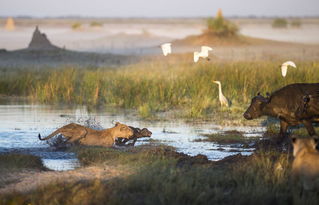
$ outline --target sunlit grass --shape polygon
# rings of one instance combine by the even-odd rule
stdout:
[[[318,62],[297,62],[298,69],[289,69],[286,78],[282,78],[279,66],[282,62],[228,62],[230,63],[220,62],[209,63],[203,62],[196,64],[181,60],[164,62],[159,59],[149,62],[136,64],[117,69],[98,68],[94,69],[80,69],[69,67],[52,70],[45,69],[38,71],[25,71],[21,73],[3,72],[0,77],[0,94],[7,95],[29,96],[35,101],[49,104],[62,103],[85,104],[89,106],[111,105],[119,107],[136,109],[142,117],[148,117],[159,111],[166,111],[178,108],[184,111],[183,117],[199,118],[204,117],[216,111],[239,113],[245,110],[251,99],[258,92],[271,92],[288,84],[300,82],[319,82]],[[232,102],[232,107],[221,109],[218,99],[218,88],[216,84],[212,83],[213,79],[221,81],[224,95]]]
[[[120,165],[123,170],[131,170],[130,174],[124,176],[106,180],[77,181],[70,183],[54,183],[27,193],[15,193],[1,196],[2,203],[21,204],[115,204],[235,204],[317,204],[318,197],[314,191],[304,196],[300,194],[300,188],[290,180],[291,156],[285,153],[270,151],[261,151],[249,157],[242,157],[235,161],[226,163],[207,163],[190,166],[181,166],[180,156],[175,156],[164,147],[159,149],[155,148],[126,151],[119,151],[107,149],[91,148],[80,150],[80,161],[84,156],[86,164],[98,164],[107,166]],[[136,168],[132,171],[132,165]]]

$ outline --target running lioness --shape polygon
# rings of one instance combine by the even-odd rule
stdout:
[[[292,166],[292,174],[295,180],[298,180],[302,185],[305,190],[311,190],[319,185],[319,153],[317,149],[316,151],[316,140],[313,138],[293,138],[293,150],[294,160]]]
[[[41,138],[41,135],[38,136],[40,140],[47,140],[57,135],[57,134],[61,134],[68,140],[66,141],[72,143],[76,142],[83,145],[104,146],[108,147],[112,146],[117,138],[124,138],[128,139],[134,134],[132,129],[127,126],[127,125],[117,122],[114,127],[108,129],[100,130],[95,130],[75,123],[71,123],[60,128],[51,134],[44,138]]]

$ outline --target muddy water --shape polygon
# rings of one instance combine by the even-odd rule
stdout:
[[[223,127],[209,123],[203,123],[189,124],[179,120],[154,122],[141,121],[134,113],[123,110],[116,110],[112,109],[88,113],[86,107],[83,106],[77,107],[31,105],[11,105],[0,105],[0,152],[9,152],[13,151],[23,153],[27,153],[40,156],[44,163],[48,168],[56,170],[68,170],[76,168],[79,164],[75,154],[71,152],[57,151],[50,147],[47,143],[38,140],[38,132],[45,136],[59,127],[71,122],[77,122],[81,124],[89,124],[94,128],[105,128],[112,127],[114,122],[118,121],[136,127],[146,127],[153,132],[152,138],[141,139],[135,144],[138,145],[152,143],[161,143],[175,147],[177,151],[192,155],[202,154],[207,156],[210,160],[218,160],[230,155],[241,153],[246,155],[251,153],[251,149],[236,148],[236,145],[226,145],[222,146],[211,142],[195,142],[196,139],[202,138],[201,134],[215,133],[230,130],[238,130],[244,132],[246,137],[260,135],[264,129],[260,127]]]

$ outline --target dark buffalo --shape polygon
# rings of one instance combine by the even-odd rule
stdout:
[[[153,133],[146,128],[142,128],[144,129],[137,128],[130,126],[129,126],[133,131],[134,134],[128,139],[122,138],[118,138],[115,142],[116,145],[121,146],[127,145],[130,146],[134,146],[138,138],[151,137],[152,134]],[[134,141],[126,145],[126,142],[130,141],[132,140]]]
[[[317,96],[319,89],[319,83],[305,84],[307,83],[297,83],[288,85],[274,92],[270,96],[264,97],[259,94],[252,99],[251,104],[244,114],[244,117],[248,120],[256,119],[261,116],[269,116],[277,118],[280,120],[280,136],[284,138],[287,134],[287,130],[289,126],[295,126],[301,124],[305,126],[310,136],[312,136],[316,134],[314,129],[312,123],[319,122],[319,101]]]

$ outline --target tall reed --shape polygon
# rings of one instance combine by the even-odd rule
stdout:
[[[116,69],[99,68],[94,69],[61,68],[57,70],[27,71],[21,73],[0,76],[0,94],[9,95],[21,95],[30,96],[33,100],[43,103],[67,103],[86,104],[91,106],[102,105],[112,105],[125,108],[131,108],[139,110],[141,114],[147,116],[150,112],[163,111],[176,108],[185,110],[189,117],[199,117],[204,116],[219,107],[218,94],[218,86],[211,81],[216,80],[221,81],[224,95],[232,102],[232,106],[241,108],[246,107],[252,97],[258,92],[271,92],[288,84],[299,82],[319,82],[318,62],[298,62],[298,68],[289,68],[286,78],[281,77],[280,62],[217,62],[209,63],[203,62],[196,64],[185,62],[170,62],[152,61],[152,62],[136,64]]]

